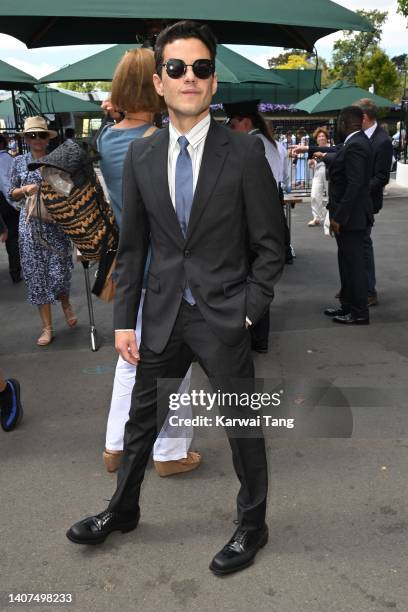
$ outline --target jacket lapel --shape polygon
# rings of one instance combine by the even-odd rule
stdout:
[[[166,128],[159,131],[155,139],[150,146],[137,161],[144,164],[146,177],[153,192],[153,196],[162,212],[164,222],[172,231],[176,237],[184,242],[184,238],[180,226],[170,195],[168,180],[168,158],[169,130]]]
[[[230,143],[224,130],[212,119],[204,147],[203,155],[198,179],[194,195],[190,217],[187,232],[186,241],[188,241],[198,223],[200,218],[203,213],[219,177],[229,150],[228,145]]]

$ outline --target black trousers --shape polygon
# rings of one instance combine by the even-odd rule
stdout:
[[[341,301],[343,309],[356,317],[368,318],[369,314],[367,301],[368,285],[365,256],[365,242],[367,231],[365,230],[346,231],[342,230],[336,237],[338,248],[338,263],[341,282]]]
[[[237,391],[233,379],[253,381],[254,369],[250,349],[250,332],[244,332],[242,342],[232,347],[221,343],[204,320],[197,306],[191,306],[183,300],[168,344],[161,354],[154,353],[143,344],[143,333],[140,349],[141,360],[138,366],[136,381],[133,391],[129,419],[125,426],[124,451],[118,475],[117,488],[109,504],[109,510],[129,515],[135,514],[138,509],[140,488],[151,451],[166,415],[162,414],[157,419],[157,378],[182,378],[186,374],[194,355],[213,385],[214,391],[229,392]],[[239,438],[229,437],[234,468],[241,484],[237,499],[238,520],[242,527],[249,530],[261,527],[265,520],[267,489],[267,462],[263,437]],[[179,383],[175,383],[174,393],[178,388]]]
[[[16,278],[20,275],[21,271],[18,237],[19,216],[19,212],[15,210],[12,206],[8,204],[2,193],[0,191],[0,213],[8,229],[8,237],[5,244],[8,255],[9,265],[9,271],[12,278]]]
[[[252,345],[255,349],[256,348],[268,349],[270,326],[270,312],[268,307],[263,316],[258,320],[256,324],[251,326],[250,330]]]
[[[366,268],[368,280],[368,296],[376,296],[376,286],[375,263],[373,245],[371,236],[372,230],[372,225],[367,230],[365,240],[365,248]]]

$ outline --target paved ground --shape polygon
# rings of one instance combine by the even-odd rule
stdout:
[[[323,236],[319,228],[306,228],[310,213],[309,204],[299,205],[293,216],[293,233],[297,256],[295,265],[286,269],[272,309],[271,353],[267,356],[256,356],[257,376],[281,379],[302,389],[323,380],[341,389],[363,388],[373,407],[356,408],[353,439],[269,439],[270,489],[268,519],[271,535],[269,545],[259,554],[255,565],[243,573],[220,580],[208,572],[208,562],[234,530],[234,499],[237,486],[225,440],[196,439],[195,444],[205,459],[198,472],[165,480],[149,469],[143,492],[143,516],[139,529],[127,535],[112,535],[102,547],[80,547],[69,543],[64,534],[70,524],[87,514],[103,509],[114,488],[115,477],[104,473],[101,456],[115,357],[112,342],[110,305],[96,304],[96,315],[102,346],[97,353],[90,352],[82,269],[77,266],[73,283],[73,301],[80,315],[79,329],[67,330],[58,308],[55,316],[56,340],[44,350],[34,346],[40,327],[35,309],[24,303],[24,287],[9,284],[4,249],[0,247],[1,369],[22,381],[25,418],[20,428],[11,434],[0,433],[1,457],[0,592],[71,592],[76,602],[68,608],[75,611],[205,611],[209,610],[291,612],[379,612],[408,610],[407,563],[408,525],[406,383],[408,367],[407,293],[408,281],[406,230],[408,223],[408,198],[394,186],[375,227],[375,237],[380,305],[372,311],[372,326],[365,328],[341,329],[321,314],[338,288],[334,241]],[[58,609],[28,606],[29,610]]]

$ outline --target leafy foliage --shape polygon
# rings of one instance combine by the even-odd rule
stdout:
[[[397,0],[398,9],[398,12],[406,17],[408,17],[408,0]]]
[[[333,46],[332,64],[333,66],[330,72],[330,76],[334,79],[345,79],[355,83],[358,66],[364,58],[378,48],[381,38],[383,26],[389,13],[376,10],[365,11],[360,9],[357,13],[365,18],[373,25],[373,32],[360,32],[356,34],[352,31],[343,31],[343,38],[336,41]]]
[[[72,91],[83,93],[88,93],[96,90],[107,91],[111,91],[111,82],[97,81],[99,82],[89,81],[77,81],[73,82],[66,82],[58,83],[58,87]]]
[[[356,84],[367,90],[373,83],[375,93],[384,97],[393,98],[399,93],[400,85],[400,78],[396,66],[383,50],[377,48],[371,54],[367,54],[362,60],[357,69],[356,78]]]

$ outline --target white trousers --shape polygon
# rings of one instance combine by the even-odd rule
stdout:
[[[328,191],[328,184],[326,178],[325,167],[325,163],[319,163],[316,167],[312,181],[311,196],[311,205],[313,217],[323,223],[327,212],[326,206],[325,195]]]
[[[119,356],[115,372],[111,403],[108,417],[105,446],[107,450],[116,451],[123,450],[124,429],[128,418],[131,402],[131,396],[137,373],[137,367],[130,364]],[[157,461],[168,461],[186,458],[193,436],[193,427],[180,426],[180,437],[174,437],[174,427],[172,427],[173,434],[166,435],[166,431],[169,426],[168,419],[173,413],[169,414],[153,447],[153,459]],[[143,290],[138,314],[136,328],[136,336],[138,345],[140,347],[142,314],[144,295]],[[180,386],[178,393],[185,393],[189,392],[192,366],[190,367]],[[179,407],[177,414],[179,418],[192,418],[191,405]]]

